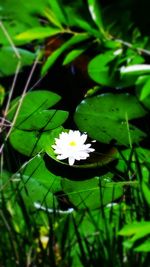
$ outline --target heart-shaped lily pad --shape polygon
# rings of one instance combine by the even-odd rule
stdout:
[[[19,110],[17,118],[19,124],[19,121],[20,123],[19,116],[24,116],[24,119],[29,117],[39,111],[49,108],[57,103],[61,98],[60,96],[52,92],[44,90],[36,90],[38,91],[29,92],[25,95],[21,104],[21,106]],[[11,103],[7,117],[10,120],[12,120],[15,114],[21,100],[21,99],[22,98],[18,97],[11,102]]]
[[[104,95],[99,95],[82,101],[80,105],[77,107],[74,118],[76,123],[78,127],[81,131],[86,131],[90,137],[104,143],[108,143],[112,140],[116,140],[118,144],[128,145],[132,142],[133,143],[137,143],[147,135],[138,128],[129,122],[132,119],[140,118],[146,114],[145,110],[134,96],[127,94],[102,94]]]

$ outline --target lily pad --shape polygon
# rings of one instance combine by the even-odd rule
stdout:
[[[9,140],[12,146],[19,152],[27,156],[35,156],[35,155],[43,150],[41,141],[44,134],[39,134],[39,132],[35,131],[25,131],[17,129],[16,129],[14,130],[13,130],[10,136]]]
[[[35,90],[37,91],[29,92],[27,93],[23,99],[17,118],[19,121],[19,115],[24,116],[24,119],[27,118],[32,115],[36,112],[49,108],[57,103],[61,98],[60,96],[50,91],[42,90]],[[14,116],[21,99],[22,98],[18,97],[12,101],[7,116],[9,120],[12,120]]]
[[[35,205],[36,203],[40,206],[47,208],[57,207],[58,203],[54,193],[61,190],[61,177],[55,175],[46,168],[45,163],[42,156],[38,155],[31,159],[23,165],[17,173],[13,174],[7,173],[9,172],[4,171],[0,177],[2,181],[1,185],[2,193],[3,197],[5,197],[9,202],[11,198],[11,203],[13,203],[13,208],[16,212],[17,207],[16,196],[21,195],[26,207],[32,210],[35,210]],[[15,189],[15,194],[13,193]]]
[[[84,132],[85,130],[89,135],[90,137],[104,143],[108,143],[112,140],[116,140],[118,144],[123,145],[128,145],[132,142],[133,143],[137,143],[147,135],[145,133],[129,122],[132,119],[140,118],[146,114],[145,110],[134,96],[127,94],[104,94],[90,98],[89,98],[81,102],[81,104],[77,107],[74,118],[77,125],[80,130]]]
[[[24,98],[21,106],[19,110],[17,118],[16,118],[14,126],[9,138],[10,142],[15,149],[21,153],[28,156],[32,156],[39,152],[43,150],[42,141],[45,135],[49,132],[53,131],[53,129],[57,128],[66,120],[68,116],[68,112],[60,110],[44,110],[52,106],[60,100],[60,96],[52,92],[39,90],[33,92],[27,93]],[[12,120],[15,115],[19,102],[20,98],[16,98],[12,103],[7,117],[8,119]]]
[[[83,181],[72,181],[67,179],[63,179],[62,182],[62,186],[63,190],[67,195],[70,201],[76,208],[83,209],[89,208],[91,209],[95,209],[107,204],[113,201],[118,198],[123,194],[123,190],[122,186],[116,183],[111,183],[111,179],[113,175],[109,173],[101,177],[95,177],[91,179]]]
[[[49,110],[45,110],[39,111],[30,116],[27,117],[26,115],[20,115],[17,119],[15,125],[15,127],[23,130],[33,130],[31,131],[43,129],[43,131],[51,130],[56,128],[62,124],[66,120],[68,116],[68,112],[61,110],[56,110],[53,109]]]
[[[42,156],[38,155],[35,157],[27,163],[24,167],[17,175],[18,181],[20,177],[19,185],[19,189],[18,189],[22,195],[25,199],[27,204],[34,206],[34,202],[35,202],[43,206],[45,202],[46,202],[48,206],[46,207],[50,207],[52,208],[54,204],[53,202],[54,198],[53,193],[57,192],[57,191],[61,190],[61,177],[57,176],[52,173],[46,168],[45,163],[42,157]],[[37,195],[37,191],[38,189],[38,193]]]

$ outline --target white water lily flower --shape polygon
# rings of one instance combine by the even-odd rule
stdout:
[[[56,159],[63,160],[68,158],[69,165],[73,165],[76,159],[77,160],[85,160],[88,156],[89,158],[89,153],[94,151],[96,149],[90,148],[91,144],[85,144],[85,142],[87,139],[87,134],[81,134],[78,130],[72,131],[74,130],[69,130],[69,132],[62,132],[59,136],[59,138],[55,138],[55,144],[51,146],[54,148],[54,152],[58,155]]]

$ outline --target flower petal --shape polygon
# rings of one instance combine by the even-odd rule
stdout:
[[[70,165],[72,166],[74,164],[75,160],[75,158],[74,157],[70,157],[68,158],[69,164]]]
[[[62,160],[69,158],[68,159],[69,165],[73,165],[76,159],[77,160],[84,160],[89,157],[89,153],[95,151],[95,149],[93,148],[91,148],[91,144],[85,144],[85,143],[87,139],[87,134],[85,133],[81,134],[80,131],[76,130],[75,131],[71,130],[68,131],[70,132],[61,132],[63,133],[59,134],[59,138],[55,138],[55,144],[51,146],[54,150],[55,154],[57,154],[57,159]]]
[[[68,155],[62,154],[63,155],[59,155],[58,154],[57,159],[62,160],[68,158]]]

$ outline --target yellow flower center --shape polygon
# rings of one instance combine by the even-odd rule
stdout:
[[[76,146],[76,142],[74,141],[72,141],[68,144],[71,146]]]

